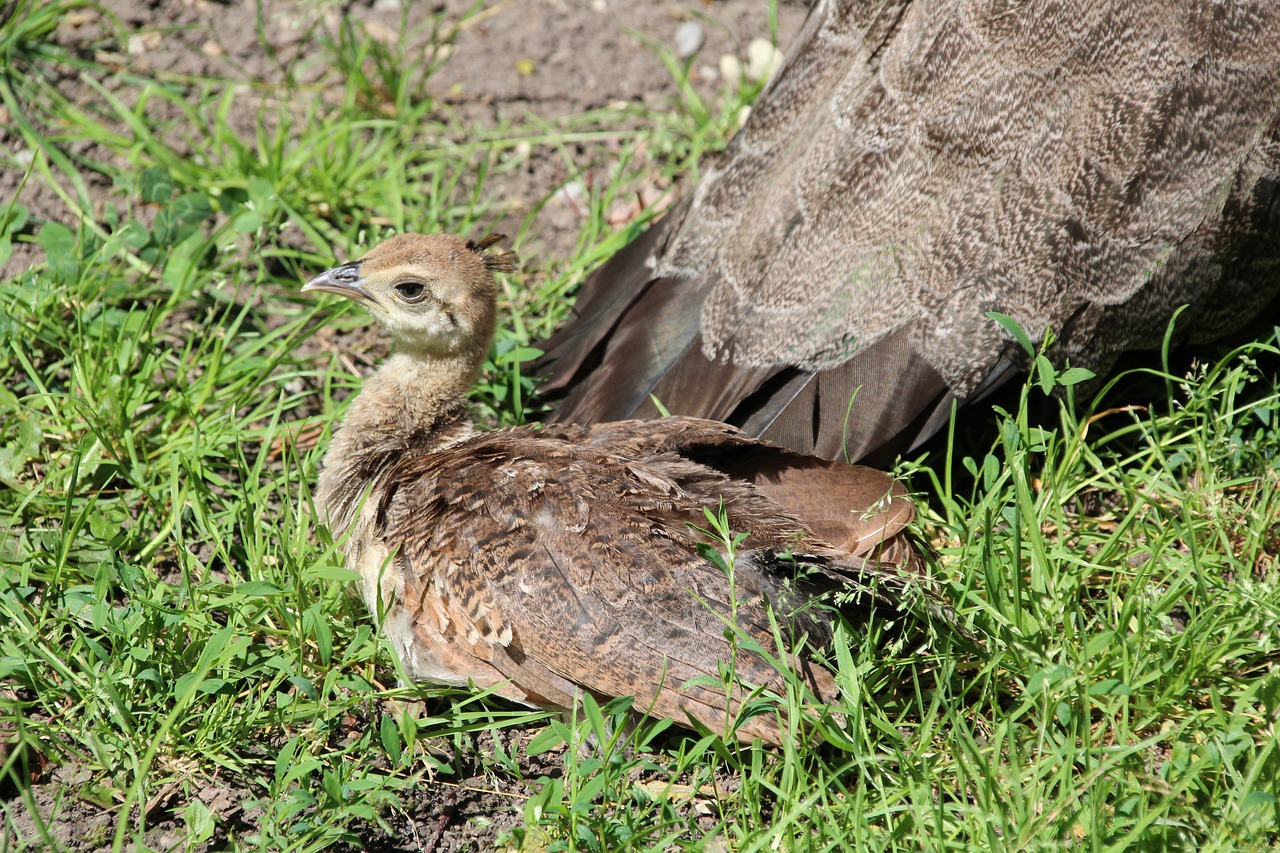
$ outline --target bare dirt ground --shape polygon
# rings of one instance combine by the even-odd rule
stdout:
[[[763,0],[502,0],[486,4],[462,26],[445,66],[428,81],[433,97],[467,124],[493,124],[531,114],[550,119],[622,102],[643,102],[661,107],[674,99],[676,84],[646,39],[672,46],[681,23],[699,20],[706,39],[695,61],[695,85],[709,96],[717,84],[715,69],[722,54],[742,54],[750,39],[769,36],[768,4]],[[68,13],[55,35],[61,44],[115,72],[99,81],[107,90],[128,94],[123,75],[138,73],[168,79],[217,77],[265,91],[288,75],[324,85],[326,70],[307,56],[307,34],[319,24],[334,25],[343,13],[362,20],[370,36],[394,39],[403,23],[414,28],[441,12],[445,21],[461,21],[475,4],[462,0],[419,3],[404,11],[401,0],[358,2],[343,8],[299,0],[262,0],[258,4],[201,0],[106,0]],[[520,822],[522,796],[532,793],[519,778],[498,792],[476,756],[459,762],[459,777],[472,765],[475,776],[423,787],[405,798],[405,811],[386,816],[387,826],[367,826],[358,845],[340,850],[490,850],[498,833]],[[110,850],[117,817],[113,810],[64,793],[86,783],[83,771],[72,765],[34,769],[33,804],[46,817],[57,809],[52,831],[70,850]],[[512,227],[569,178],[569,170],[558,158],[532,156],[525,168],[493,176],[486,184]],[[554,199],[540,209],[523,250],[555,257],[572,251],[581,214],[569,199]],[[0,201],[16,198],[31,211],[32,228],[49,219],[74,225],[72,212],[54,190],[33,180],[22,186],[23,170],[0,165]],[[209,783],[204,790],[160,793],[175,800],[197,798],[223,819],[227,831],[251,832],[256,820],[250,792]],[[149,803],[147,844],[154,850],[212,850],[225,846],[225,833],[191,848],[181,834],[182,823],[163,799]],[[778,9],[778,41],[784,49],[808,11],[800,2],[782,2]],[[60,91],[75,104],[89,104],[102,95],[70,69],[58,81]],[[43,258],[34,243],[20,246],[0,274],[8,278]],[[100,172],[86,169],[83,178],[96,209],[116,192]],[[231,124],[252,134],[256,119],[253,98],[238,98]],[[0,107],[0,152],[20,155],[21,139]],[[84,162],[109,162],[114,155],[74,142],[68,153]],[[547,767],[526,767],[525,780],[554,771],[555,755]]]
[[[529,116],[552,119],[620,103],[670,104],[677,86],[651,43],[673,46],[681,23],[698,21],[706,40],[694,59],[694,88],[704,97],[714,94],[722,54],[742,55],[751,39],[770,37],[767,0],[500,0],[478,4],[472,0],[359,0],[344,7],[293,0],[261,0],[249,3],[196,0],[107,0],[69,13],[55,35],[58,42],[118,73],[97,81],[130,101],[128,74],[151,75],[167,81],[213,77],[252,85],[262,98],[238,97],[230,123],[250,137],[255,129],[255,107],[274,95],[270,86],[289,78],[306,86],[301,97],[323,97],[323,87],[338,83],[312,50],[311,35],[318,26],[335,30],[343,14],[360,20],[369,36],[391,42],[404,31],[425,43],[432,35],[430,20],[440,14],[442,33],[459,26],[444,66],[428,81],[428,93],[463,124],[484,125]],[[534,154],[524,169],[492,176],[485,193],[508,213],[500,224],[507,229],[518,226],[524,215],[569,178],[569,170],[558,157]],[[524,250],[561,256],[573,249],[578,215],[571,199],[555,199],[540,212]],[[22,170],[0,165],[0,199],[16,198],[30,210],[33,224],[49,219],[66,222],[71,214],[56,193],[32,180],[21,189]],[[778,41],[783,49],[801,25],[808,8],[798,0],[781,0],[777,12]],[[91,104],[102,97],[70,69],[59,80],[59,89],[73,104]],[[40,259],[37,248],[21,245],[0,273],[8,278]],[[111,196],[112,186],[99,172],[87,170],[83,176],[95,206]],[[0,106],[0,149],[14,152],[23,144]],[[109,159],[86,143],[75,143],[69,153],[86,161]]]

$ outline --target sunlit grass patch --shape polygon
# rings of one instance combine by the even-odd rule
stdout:
[[[466,127],[423,86],[450,36],[432,23],[402,43],[368,40],[353,23],[317,24],[307,37],[342,85],[287,80],[278,89],[126,73],[53,38],[61,18],[85,3],[17,3],[0,35],[0,93],[16,148],[0,152],[1,165],[58,197],[66,215],[41,218],[13,200],[0,200],[0,261],[27,250],[40,260],[0,282],[0,736],[17,746],[0,754],[6,850],[68,850],[67,825],[92,849],[163,849],[154,827],[165,821],[181,829],[181,849],[319,850],[401,830],[426,792],[484,787],[521,823],[491,834],[517,849],[1262,849],[1277,843],[1276,658],[1280,618],[1277,453],[1280,448],[1274,339],[1245,347],[1190,371],[1156,371],[1122,398],[1066,396],[1037,422],[1045,387],[1072,386],[1077,376],[1040,366],[986,448],[902,464],[920,505],[919,533],[937,549],[932,576],[980,641],[890,647],[864,631],[844,631],[832,655],[844,696],[833,708],[808,707],[802,690],[774,700],[812,737],[775,751],[630,718],[626,702],[584,703],[568,721],[487,702],[466,691],[407,689],[348,584],[334,545],[315,527],[310,488],[330,430],[373,350],[360,339],[362,318],[295,295],[306,275],[362,252],[391,230],[444,230],[476,236],[504,214],[489,181],[537,156],[555,157],[580,184],[581,232],[572,258],[532,257],[502,295],[506,319],[472,403],[488,425],[522,422],[533,410],[529,343],[554,327],[585,272],[636,233],[644,218],[616,231],[608,213],[654,171],[668,178],[723,141],[759,86],[684,101],[666,114],[610,108],[549,123],[514,119],[499,128]],[[94,79],[99,99],[75,103],[58,86],[68,74]],[[580,147],[609,143],[613,160],[582,175]],[[403,52],[422,41],[439,49],[408,72]],[[510,237],[519,250],[536,230],[536,207]]]

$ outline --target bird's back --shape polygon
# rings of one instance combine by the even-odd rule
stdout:
[[[719,730],[744,699],[743,692],[717,683],[723,667],[733,666],[737,679],[785,694],[788,688],[775,666],[748,645],[790,658],[775,648],[775,629],[791,652],[829,640],[830,613],[813,598],[821,592],[839,592],[900,610],[938,611],[915,569],[919,560],[902,533],[912,511],[900,487],[879,471],[805,459],[750,441],[721,424],[675,418],[663,421],[481,433],[430,454],[407,450],[369,496],[380,522],[367,532],[397,556],[386,568],[400,594],[387,610],[388,629],[412,676],[448,683],[474,682],[510,699],[544,707],[570,708],[581,690],[600,697],[635,696],[637,709],[682,722],[691,717]],[[729,529],[742,535],[731,570],[706,556],[717,540],[705,510],[723,514]],[[790,661],[817,698],[832,702],[838,691],[829,672],[797,653]],[[746,724],[740,735],[780,742],[773,717]],[[826,503],[805,499],[814,488],[825,490]],[[696,460],[731,465],[734,476]],[[834,543],[815,535],[812,528],[833,533]]]

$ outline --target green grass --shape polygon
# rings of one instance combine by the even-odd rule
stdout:
[[[1272,340],[1240,349],[1185,376],[1159,371],[1127,379],[1124,411],[1073,400],[1044,404],[1044,389],[1080,378],[1041,368],[989,447],[906,463],[945,593],[982,638],[979,649],[939,636],[922,654],[858,632],[835,648],[844,701],[806,718],[815,745],[775,752],[648,723],[621,739],[626,703],[586,704],[570,722],[487,702],[464,691],[400,688],[394,664],[352,595],[334,545],[315,528],[310,488],[331,427],[357,382],[341,344],[316,334],[322,325],[354,330],[365,317],[296,296],[304,276],[375,243],[383,227],[478,233],[497,216],[485,188],[536,150],[573,162],[572,146],[610,140],[623,145],[622,165],[592,188],[574,256],[535,260],[504,294],[505,322],[474,404],[489,424],[520,422],[529,410],[528,342],[555,326],[584,271],[627,239],[606,226],[603,213],[650,169],[675,175],[728,135],[747,90],[707,104],[683,88],[683,108],[659,115],[613,111],[492,128],[462,127],[427,95],[425,68],[349,29],[308,35],[335,75],[305,110],[280,97],[265,107],[228,81],[125,75],[51,40],[57,16],[80,4],[18,3],[0,38],[0,97],[29,156],[1,153],[5,166],[58,193],[66,214],[44,222],[16,203],[0,206],[0,260],[34,242],[44,260],[0,285],[0,725],[20,746],[7,756],[0,851],[59,850],[59,822],[76,821],[82,843],[113,850],[162,849],[149,827],[172,820],[183,850],[317,850],[395,825],[423,790],[485,778],[524,817],[518,828],[492,833],[515,850],[1264,849],[1278,842],[1280,760],[1273,728],[1279,702],[1280,582],[1276,571],[1280,416]],[[85,102],[65,97],[64,74],[113,83]],[[229,117],[248,109],[256,131],[241,134]],[[105,206],[93,203],[91,182],[113,187]],[[238,799],[238,812],[206,796],[212,789]],[[442,20],[431,20],[436,44],[451,38]],[[535,210],[516,242],[537,230]],[[783,702],[804,703],[799,684]]]

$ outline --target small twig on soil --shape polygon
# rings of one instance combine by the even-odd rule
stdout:
[[[423,853],[432,853],[437,848],[445,830],[451,821],[458,802],[458,796],[455,791],[447,795],[441,807],[434,830],[424,846],[420,846]]]

